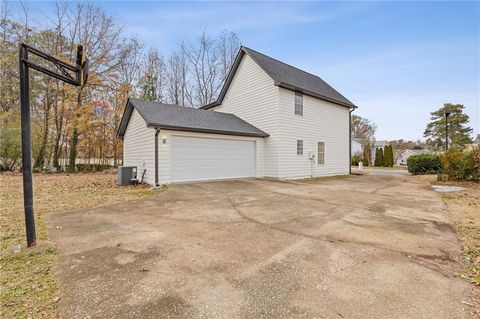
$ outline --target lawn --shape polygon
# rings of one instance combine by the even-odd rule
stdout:
[[[115,175],[110,173],[34,174],[34,205],[37,234],[37,246],[32,248],[25,248],[25,229],[23,209],[22,175],[17,173],[1,173],[0,178],[0,232],[1,236],[0,283],[0,318],[56,318],[56,311],[55,302],[59,299],[54,274],[54,268],[58,251],[56,247],[48,241],[45,215],[80,208],[90,208],[122,202],[152,196],[162,190],[153,190],[143,185],[120,187],[115,184],[116,179]],[[21,252],[13,253],[13,247],[21,244]]]

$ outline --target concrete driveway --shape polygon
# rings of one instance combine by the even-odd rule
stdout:
[[[388,168],[390,169],[373,168],[365,167],[361,169],[356,168],[352,168],[352,173],[359,174],[363,174],[382,175],[402,175],[406,176],[411,175],[406,169],[396,169]]]
[[[60,315],[65,318],[465,318],[468,284],[450,275],[459,249],[454,231],[444,212],[442,200],[427,185],[413,177],[366,175],[324,181],[314,184],[260,180],[245,180],[176,185],[152,199],[95,209],[50,215],[50,235],[61,249],[57,271],[61,298],[59,302]]]

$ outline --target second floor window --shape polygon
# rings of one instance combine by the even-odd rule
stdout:
[[[295,115],[298,115],[303,116],[303,94],[295,92]]]

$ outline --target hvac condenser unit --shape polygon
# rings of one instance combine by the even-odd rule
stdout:
[[[137,167],[135,166],[120,166],[118,167],[117,178],[117,184],[120,185],[129,185],[138,183],[137,174]]]

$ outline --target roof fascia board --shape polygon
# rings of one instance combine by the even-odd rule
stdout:
[[[127,102],[123,112],[119,127],[118,128],[117,133],[116,135],[117,139],[123,140],[125,131],[129,121],[132,113],[133,113],[133,107],[131,104],[130,99],[127,99]]]
[[[261,137],[261,138],[270,136],[267,133],[263,134],[244,133],[220,130],[207,129],[197,128],[182,127],[166,125],[154,123],[148,123],[147,127],[149,128],[169,130],[183,131],[190,132],[209,133],[214,134],[229,135],[238,136],[257,137]]]
[[[218,97],[216,101],[201,107],[200,108],[206,110],[212,108],[221,104],[231,84],[239,66],[243,56],[246,52],[243,47],[242,45],[230,70],[226,80]]]
[[[324,96],[310,91],[306,90],[281,82],[275,81],[275,85],[283,88],[286,89],[304,94],[313,97],[327,101],[332,103],[350,108],[356,109],[358,107],[352,104],[352,105],[333,99]]]

